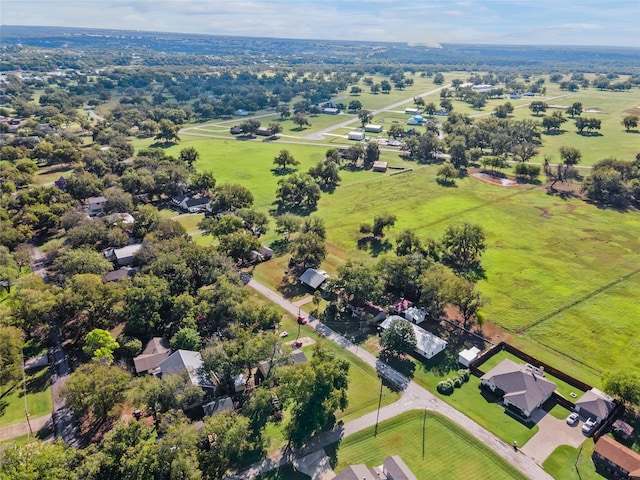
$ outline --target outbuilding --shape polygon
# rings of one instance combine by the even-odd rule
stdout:
[[[384,126],[380,125],[369,124],[364,127],[364,131],[366,132],[373,133],[380,133],[383,131],[383,127]]]
[[[364,132],[357,131],[356,131],[349,132],[347,139],[349,140],[362,141],[365,137],[365,136]]]
[[[416,338],[416,343],[415,352],[427,359],[431,359],[436,355],[446,349],[447,345],[446,341],[412,323],[412,325]],[[390,325],[396,321],[405,319],[397,315],[391,315],[384,320],[380,326],[383,330],[389,328]]]
[[[481,351],[480,349],[475,346],[469,349],[465,349],[459,352],[459,363],[468,368],[471,364],[471,363],[477,359]]]
[[[420,113],[420,110],[417,108],[406,108],[404,112],[405,114],[409,114],[414,115]]]

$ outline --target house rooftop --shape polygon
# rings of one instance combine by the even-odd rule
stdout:
[[[605,419],[615,407],[614,399],[612,397],[597,389],[594,388],[585,392],[578,401],[574,402],[576,407],[584,411],[601,419]]]
[[[509,400],[510,403],[523,411],[531,411],[539,405],[542,400],[548,398],[551,393],[556,389],[556,384],[545,378],[540,374],[538,369],[534,369],[530,366],[523,364],[518,364],[509,359],[505,359],[491,370],[481,377],[481,380],[486,380],[490,382],[505,393],[504,398]]]
[[[613,463],[629,473],[629,479],[640,479],[640,455],[634,451],[606,436],[602,436],[596,443],[594,449],[594,453]]]
[[[325,271],[312,268],[308,268],[298,279],[304,284],[316,290],[323,282],[329,278],[329,275]]]
[[[199,352],[184,350],[177,350],[163,361],[159,364],[163,375],[178,374],[187,373],[190,379],[192,384],[205,388],[213,388],[214,384],[208,377],[203,370],[203,364],[201,355]]]
[[[416,352],[429,359],[446,349],[447,342],[428,331],[410,322],[414,331],[416,338]],[[380,326],[382,329],[386,329],[394,322],[398,320],[407,320],[397,315],[391,315],[382,322]]]
[[[160,365],[160,363],[168,357],[171,351],[167,339],[160,337],[153,337],[147,344],[142,353],[134,358],[134,366],[137,374],[157,369]]]

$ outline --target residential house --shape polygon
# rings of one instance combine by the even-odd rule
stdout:
[[[95,216],[104,214],[104,207],[107,200],[105,196],[99,196],[97,197],[91,197],[87,199],[87,213],[91,216]]]
[[[322,109],[322,113],[327,114],[333,115],[337,115],[340,113],[340,109],[332,107],[327,107]]]
[[[416,338],[416,343],[415,352],[427,359],[431,359],[436,355],[446,349],[447,345],[446,341],[438,337],[432,333],[412,323],[412,325]],[[389,326],[397,320],[406,320],[397,315],[391,315],[382,322],[380,326],[383,330],[389,328]]]
[[[262,246],[259,251],[251,251],[251,261],[254,263],[266,261],[272,258],[273,254],[273,250],[265,246]]]
[[[518,364],[509,359],[505,359],[498,365],[481,377],[481,386],[487,387],[495,393],[503,396],[504,405],[513,409],[525,417],[529,417],[534,410],[539,407],[550,397],[556,388],[556,384],[545,378],[542,369],[528,364]]]
[[[165,360],[170,355],[171,351],[169,344],[166,338],[158,337],[153,337],[146,345],[142,353],[134,358],[134,367],[137,374],[151,373],[157,371],[160,367],[161,362]]]
[[[214,388],[214,383],[204,371],[202,358],[199,352],[184,350],[177,350],[159,364],[162,375],[183,374],[187,375],[192,385],[202,387],[208,394],[213,394]]]
[[[521,94],[516,92],[517,93],[511,93],[509,96],[510,99],[521,99]]]
[[[382,465],[377,467],[367,468],[364,464],[352,465],[348,467],[332,479],[335,480],[417,480],[417,478],[412,472],[401,458],[397,455],[392,455],[386,459]]]
[[[640,454],[626,447],[607,436],[602,436],[596,442],[592,456],[593,461],[597,471],[605,473],[618,479],[627,480],[640,480]]]
[[[218,398],[204,405],[203,404],[203,408],[205,415],[209,416],[229,410],[234,411],[234,405],[231,397],[227,396]]]
[[[118,267],[126,266],[131,264],[134,262],[136,253],[142,248],[142,244],[132,244],[121,248],[112,249],[112,248],[105,250],[104,253],[105,257],[111,261],[116,263]]]
[[[54,186],[60,189],[61,190],[65,191],[67,180],[64,176],[60,176],[59,179],[54,182]]]
[[[272,361],[261,361],[253,373],[253,378],[256,386],[260,385],[268,376],[272,367]],[[291,365],[308,362],[306,355],[301,349],[295,349],[285,358],[280,361],[279,365]]]
[[[107,216],[107,219],[114,225],[121,225],[125,227],[129,226],[133,226],[135,223],[135,218],[130,214],[125,212],[123,213],[114,213]]]
[[[373,323],[381,322],[385,318],[387,314],[386,310],[382,307],[376,305],[369,301],[365,301],[364,305],[361,307],[355,307],[350,305],[352,312],[352,316],[358,318],[362,320],[367,320]]]
[[[324,271],[319,269],[309,268],[299,277],[299,281],[303,284],[316,291],[330,276]]]
[[[241,134],[242,132],[242,127],[239,125],[235,125],[230,128],[230,133],[234,135]]]
[[[422,116],[418,115],[416,115],[409,119],[406,123],[408,125],[421,125],[424,123],[424,119]]]
[[[381,133],[383,130],[383,126],[381,125],[380,125],[369,124],[365,125],[364,130],[365,132],[376,133]]]
[[[468,368],[471,364],[471,363],[477,359],[481,351],[479,348],[475,346],[469,349],[465,349],[459,352],[459,363]]]
[[[365,137],[365,136],[364,132],[357,131],[353,131],[348,133],[348,140],[362,141]]]
[[[205,211],[210,201],[210,197],[197,195],[198,196],[185,195],[182,195],[172,198],[172,203],[181,209],[190,213],[197,213]]]
[[[271,136],[272,134],[270,129],[266,127],[258,127],[256,131],[256,135],[263,136]]]
[[[592,389],[584,393],[579,400],[575,401],[575,412],[586,418],[591,418],[595,420],[599,423],[608,417],[611,412],[615,409],[615,402],[613,398],[605,393],[593,387]]]
[[[130,277],[135,273],[137,269],[127,267],[123,267],[112,271],[105,274],[102,279],[104,283],[112,282],[116,282]]]

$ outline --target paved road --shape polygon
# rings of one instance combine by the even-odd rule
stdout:
[[[62,337],[58,327],[53,324],[50,336],[50,340],[53,345],[49,350],[49,358],[51,363],[52,373],[51,379],[52,385],[52,391],[53,411],[51,418],[55,431],[56,438],[62,438],[67,445],[78,446],[77,427],[73,412],[68,408],[60,397],[60,391],[66,379],[71,374],[71,369],[62,345]],[[46,279],[47,273],[45,267],[45,257],[36,245],[31,245],[30,254],[33,273],[41,276]]]
[[[343,122],[309,134],[302,138],[313,140],[320,140],[324,139],[324,134],[328,133],[339,128],[343,128],[360,121],[360,120],[356,115],[355,117]],[[387,111],[393,110],[398,107],[407,103],[411,99],[404,99],[402,100],[378,110],[373,110],[372,113],[374,116]],[[450,84],[436,88],[430,91],[414,96],[417,97],[421,97],[433,94],[451,86]]]
[[[36,433],[50,424],[52,420],[51,413],[40,417],[30,418],[31,432],[29,429],[29,425],[26,421],[0,428],[0,441],[5,441],[17,437],[26,435],[30,433],[36,434]]]
[[[445,402],[390,367],[380,362],[375,356],[353,344],[345,338],[329,330],[321,323],[313,319],[308,325],[322,333],[328,338],[342,346],[374,368],[391,381],[404,387],[400,401],[380,409],[380,421],[386,420],[408,411],[418,409],[427,409],[442,414],[459,425],[531,479],[538,480],[552,480],[551,476],[544,471],[533,459],[520,452],[515,452],[512,447]],[[299,457],[335,442],[339,439],[376,424],[376,411],[365,415],[331,431],[317,436],[310,444],[295,452],[281,451],[269,458],[252,466],[246,470],[228,478],[233,480],[248,479],[290,462],[293,456]],[[298,307],[267,287],[252,279],[247,284],[293,315],[298,315]],[[301,312],[302,315],[308,316],[307,312]]]

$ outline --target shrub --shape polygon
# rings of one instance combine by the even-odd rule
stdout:
[[[470,378],[470,373],[468,369],[462,369],[458,370],[458,377],[464,382],[468,382]]]
[[[452,380],[455,388],[460,388],[463,384],[464,382],[462,378],[460,377],[456,377]]]
[[[437,390],[440,394],[445,395],[450,395],[454,392],[454,387],[453,382],[449,379],[448,379],[438,383],[437,388]]]

